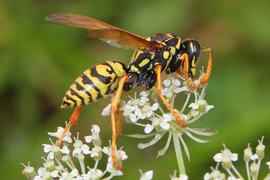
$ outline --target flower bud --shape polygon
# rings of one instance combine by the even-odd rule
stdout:
[[[61,150],[58,146],[54,145],[52,148],[52,152],[54,153],[55,160],[56,159],[60,160],[62,155],[61,154]]]
[[[206,108],[207,104],[205,100],[198,100],[197,103],[199,107],[198,106],[198,110],[202,113],[206,112]]]
[[[91,157],[96,161],[97,161],[101,159],[102,159],[102,148],[100,146],[96,146],[92,148]]]
[[[259,167],[257,163],[253,162],[250,166],[250,172],[252,177],[256,177],[258,173],[259,169]]]
[[[249,147],[247,147],[244,151],[244,160],[246,161],[250,161],[252,154],[252,149]]]
[[[257,146],[256,149],[256,153],[261,161],[264,157],[264,156],[265,152],[264,154],[265,149],[265,145],[264,144],[263,145],[261,141]]]
[[[49,162],[45,162],[43,165],[46,170],[50,172],[54,171],[56,167],[54,161],[47,161]]]
[[[28,165],[29,166],[25,166],[22,172],[23,176],[24,175],[29,179],[33,179],[36,174],[36,173],[33,167]]]

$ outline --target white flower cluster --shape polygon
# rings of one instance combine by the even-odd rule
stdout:
[[[177,94],[181,94],[185,99],[183,105],[180,110],[175,109],[175,110],[189,126],[186,128],[182,128],[181,126],[172,114],[166,109],[165,109],[163,104],[159,102],[154,88],[150,92],[142,91],[139,97],[132,97],[126,102],[122,103],[121,109],[128,122],[142,128],[145,133],[128,135],[130,137],[142,139],[152,138],[151,140],[145,143],[139,143],[137,148],[143,149],[153,145],[159,141],[159,140],[167,135],[167,141],[163,148],[158,152],[158,156],[161,156],[165,154],[170,145],[172,140],[176,151],[178,166],[181,164],[179,158],[182,158],[182,149],[183,149],[188,159],[190,159],[188,147],[183,138],[186,136],[195,141],[201,143],[209,142],[196,136],[211,136],[215,133],[207,128],[193,128],[194,123],[199,120],[201,116],[208,112],[213,106],[207,104],[206,100],[204,99],[206,86],[201,89],[189,89],[186,85],[182,84],[179,78],[171,77],[163,81],[162,93],[169,101],[173,107],[175,103]],[[185,174],[185,170],[181,167],[182,171],[181,174]],[[177,107],[180,107],[178,102]]]
[[[108,180],[113,178],[115,176],[119,176],[123,175],[122,171],[116,169],[113,165],[111,154],[111,147],[102,147],[100,136],[100,129],[98,125],[92,125],[91,131],[91,135],[84,137],[84,141],[79,139],[79,133],[73,142],[69,131],[64,138],[63,145],[62,147],[56,146],[50,138],[51,144],[43,144],[44,150],[48,157],[42,159],[44,159],[43,167],[38,168],[37,173],[34,168],[29,165],[23,165],[24,167],[23,173],[28,179],[39,180],[56,179],[65,180],[69,179],[80,180],[93,180],[104,179]],[[128,158],[125,152],[121,149],[116,151],[116,158],[120,163]],[[104,155],[107,156],[107,165],[104,171],[98,168],[99,162],[102,160]],[[60,126],[57,131],[58,132],[48,133],[52,137],[59,138],[64,129]],[[87,159],[91,159],[95,162],[93,167],[89,167],[85,163]],[[78,163],[74,162],[78,161]]]
[[[246,179],[240,173],[234,165],[234,162],[238,161],[238,154],[234,153],[233,153],[227,148],[226,148],[224,144],[224,150],[223,150],[219,153],[215,154],[213,158],[216,163],[217,163],[215,168],[211,168],[211,172],[207,172],[204,176],[204,180],[218,180],[216,179],[223,180],[239,180]],[[246,170],[246,175],[248,180],[252,179],[257,180],[260,169],[261,163],[264,157],[265,146],[263,143],[263,137],[262,139],[258,141],[258,144],[256,148],[256,152],[254,153],[253,154],[252,149],[248,144],[248,146],[244,151],[243,159],[244,159]],[[262,179],[269,180],[270,180],[270,172]],[[270,169],[270,161],[265,164],[268,165],[269,171]],[[222,172],[222,169],[225,170],[225,173]]]

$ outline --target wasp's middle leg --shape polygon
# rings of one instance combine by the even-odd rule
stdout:
[[[156,87],[157,93],[160,98],[166,107],[173,115],[181,126],[184,128],[186,128],[188,125],[187,124],[174,109],[166,98],[166,97],[161,94],[161,71],[162,67],[159,65],[158,65],[155,70],[157,77]]]

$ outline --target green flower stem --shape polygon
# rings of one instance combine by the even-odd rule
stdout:
[[[245,161],[246,169],[248,180],[251,180],[250,175],[249,165],[248,161]]]
[[[232,163],[232,168],[235,173],[238,177],[238,178],[245,179],[243,177],[235,167]]]
[[[185,167],[184,163],[183,156],[179,140],[177,134],[173,134],[173,141],[175,149],[176,157],[177,157],[177,161],[179,172],[179,174],[186,175]]]

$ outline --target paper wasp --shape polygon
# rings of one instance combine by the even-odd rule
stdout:
[[[211,48],[201,49],[199,42],[191,39],[187,39],[182,41],[180,37],[169,33],[164,33],[154,34],[148,38],[144,38],[131,33],[118,27],[111,25],[93,18],[74,14],[54,14],[46,17],[47,22],[59,24],[90,30],[87,35],[92,38],[96,38],[105,41],[111,45],[124,48],[137,49],[130,62],[127,66],[121,62],[109,60],[104,63],[93,66],[86,70],[75,80],[66,93],[61,106],[63,108],[76,107],[61,137],[56,144],[60,145],[65,134],[77,120],[83,106],[92,102],[102,99],[111,94],[114,94],[111,104],[112,143],[112,159],[117,169],[121,169],[121,165],[115,158],[116,139],[121,133],[119,108],[118,106],[121,96],[123,90],[128,91],[138,86],[144,86],[147,90],[156,85],[156,92],[166,107],[171,112],[182,127],[186,128],[187,124],[170,104],[170,103],[161,92],[161,74],[164,70],[167,74],[176,73],[184,77],[190,88],[200,88],[207,82],[211,73],[212,65]],[[201,51],[208,52],[208,63],[206,71],[199,79],[199,83],[195,83],[193,79],[196,72],[196,65]]]

